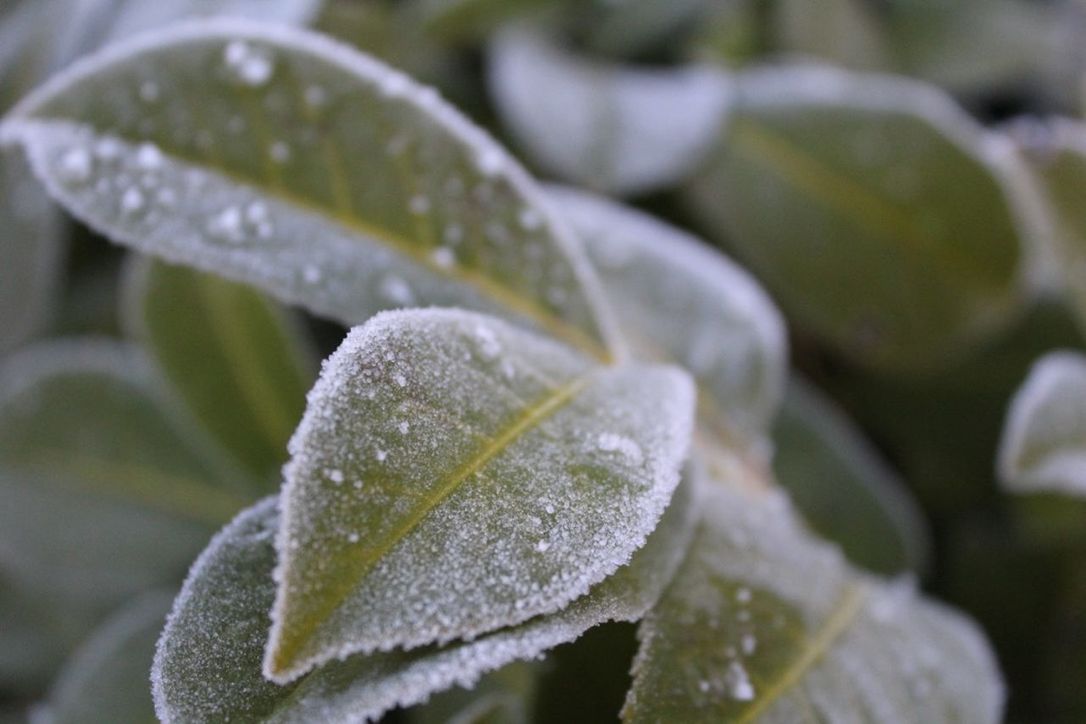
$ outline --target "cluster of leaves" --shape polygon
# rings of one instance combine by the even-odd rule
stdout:
[[[619,713],[626,721],[999,721],[1009,687],[1013,717],[1081,718],[1086,587],[1080,497],[1086,494],[1086,357],[1068,350],[1041,358],[1015,398],[996,454],[1005,410],[1033,360],[1057,347],[1081,347],[1086,308],[1086,126],[1069,118],[1081,104],[1086,6],[1076,0],[831,0],[410,0],[155,1],[7,0],[0,12],[0,478],[0,702],[17,721],[30,700],[40,721],[367,721],[592,721]],[[477,124],[416,76],[509,137],[539,172],[568,185],[543,185]],[[918,582],[978,617],[999,655],[971,619],[916,591]],[[697,230],[742,260],[742,267],[680,227]],[[612,198],[633,197],[675,226]],[[599,710],[569,696],[588,685]]]

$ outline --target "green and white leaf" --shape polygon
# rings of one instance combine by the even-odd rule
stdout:
[[[579,235],[615,309],[620,328],[632,350],[649,359],[675,359],[691,372],[703,390],[699,414],[731,442],[743,445],[761,443],[784,395],[788,351],[784,323],[772,302],[748,272],[692,236],[629,207],[569,188],[553,187],[548,190],[549,199]]]
[[[279,489],[279,469],[287,458],[286,445],[304,411],[305,395],[315,377],[315,365],[299,324],[283,309],[252,288],[187,268],[142,258],[134,260],[127,277],[125,316],[131,336],[139,340],[187,409],[218,444],[256,478],[256,489]]]
[[[566,180],[607,192],[626,194],[642,193],[668,186],[690,173],[702,161],[717,136],[729,95],[730,81],[722,72],[706,65],[664,70],[633,69],[580,58],[552,44],[540,32],[515,26],[496,35],[489,47],[489,86],[501,117],[517,140],[540,166]]]
[[[1022,165],[1010,144],[975,125],[948,97],[928,87],[889,77],[855,75],[834,69],[799,66],[748,72],[739,78],[726,128],[711,161],[688,194],[698,212],[718,235],[726,238],[796,320],[856,360],[880,368],[907,370],[937,366],[1004,326],[1016,311],[1028,272],[1021,236],[1027,211],[1019,206],[1014,179]]]
[[[115,613],[77,649],[56,680],[45,704],[35,712],[34,724],[84,724],[88,722],[122,722],[126,724],[151,723],[156,721],[148,683],[148,678],[157,640],[174,596],[170,593],[154,592],[141,596]]]
[[[574,640],[590,628],[608,620],[636,621],[652,606],[669,581],[689,544],[695,507],[691,486],[683,484],[646,544],[635,553],[630,563],[559,613],[536,618],[518,626],[446,646],[352,656],[326,665],[285,686],[275,685],[260,674],[267,636],[266,614],[276,596],[272,572],[277,556],[271,540],[279,525],[274,500],[270,499],[247,511],[220,533],[192,568],[160,640],[152,676],[156,710],[163,723],[257,719],[283,723],[322,720],[358,722],[374,719],[393,707],[422,703],[432,694],[454,686],[471,687],[481,675],[515,661],[533,659],[554,646]]]
[[[1026,121],[1010,128],[1010,135],[1024,150],[1029,163],[1030,177],[1034,182],[1044,208],[1043,217],[1049,221],[1049,226],[1036,234],[1040,254],[1045,255],[1056,279],[1056,286],[1066,291],[1070,306],[1077,316],[1081,325],[1086,329],[1086,206],[1083,201],[1086,178],[1086,124],[1061,118],[1048,122]]]
[[[1040,359],[1032,368],[1027,379],[1011,402],[999,450],[998,465],[1000,477],[1008,488],[1021,493],[1030,493],[1056,491],[1086,497],[1086,357],[1077,352],[1061,351],[1051,353]]]
[[[134,350],[111,341],[44,342],[10,357],[0,374],[0,488],[4,502],[0,509],[0,549],[18,574],[42,589],[95,605],[109,605],[154,585],[175,581],[214,531],[249,499],[189,430],[177,424],[146,363]]]
[[[862,576],[850,569],[836,549],[811,539],[798,525],[784,500],[772,495],[757,499],[738,495],[718,484],[710,484],[701,503],[703,518],[687,558],[667,592],[640,627],[641,648],[634,665],[634,681],[623,712],[625,722],[800,722],[999,722],[1005,696],[993,656],[977,626],[956,612],[918,597],[908,581],[889,583]]]
[[[277,542],[280,557],[276,575],[279,584],[265,670],[269,678],[285,683],[321,663],[353,653],[416,646],[474,636],[556,611],[624,564],[655,526],[671,495],[690,441],[694,402],[691,380],[677,368],[640,365],[601,367],[573,349],[486,316],[455,310],[386,312],[354,331],[326,363],[290,447],[292,458],[284,470],[283,519]]]
[[[856,427],[832,401],[798,378],[793,378],[774,428],[773,439],[775,452],[773,462],[777,480],[786,490],[804,518],[818,534],[838,544],[853,564],[875,572],[889,575],[909,571],[923,571],[930,551],[929,533],[923,514],[902,480],[887,464]]]
[[[22,153],[16,149],[0,149],[0,355],[16,347],[43,329],[50,320],[62,270],[63,243],[61,218],[50,198],[31,178]]]
[[[492,140],[429,89],[373,59],[323,37],[301,31],[234,20],[194,22],[152,33],[79,62],[23,101],[3,124],[2,141],[25,145],[37,174],[66,209],[110,238],[150,254],[252,284],[280,298],[347,323],[359,323],[379,309],[421,305],[465,306],[515,317],[607,358],[608,332],[599,291],[569,232],[548,212],[532,179]]]

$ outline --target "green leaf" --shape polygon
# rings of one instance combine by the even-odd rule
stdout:
[[[930,546],[929,533],[922,513],[901,479],[891,470],[857,428],[829,399],[801,380],[793,378],[774,429],[774,468],[779,482],[788,492],[807,522],[821,535],[837,543],[854,564],[882,574],[924,570]]]
[[[615,309],[620,328],[630,347],[647,359],[679,362],[695,377],[701,389],[700,412],[701,419],[730,444],[740,447],[761,443],[783,396],[787,361],[787,343],[783,321],[770,299],[746,271],[696,238],[628,207],[572,189],[552,187],[547,194],[558,212],[567,219],[581,239]]]
[[[352,653],[415,646],[473,636],[557,610],[625,563],[655,525],[670,497],[690,441],[694,399],[691,380],[677,368],[643,366],[601,367],[567,347],[486,316],[454,310],[387,312],[354,331],[326,363],[290,447],[292,458],[286,467],[277,596],[265,670],[270,679],[285,682],[326,661]]]
[[[1062,351],[1048,354],[1037,362],[1011,403],[999,451],[999,473],[1004,483],[1015,492],[1035,492],[1058,491],[1086,498],[1086,368],[1086,357],[1076,352]]]
[[[642,193],[670,185],[687,174],[703,159],[717,135],[729,89],[728,77],[708,66],[691,66],[668,70],[641,70],[582,59],[549,43],[540,33],[517,26],[498,34],[490,45],[489,86],[503,121],[528,152],[543,167],[562,178],[603,191],[626,194]]]
[[[695,507],[690,485],[682,484],[653,534],[627,565],[559,613],[536,618],[521,625],[446,646],[352,656],[328,664],[283,687],[275,684],[260,675],[267,636],[267,613],[276,595],[272,572],[277,556],[271,540],[279,524],[273,498],[243,513],[212,541],[193,567],[170,616],[157,650],[152,676],[156,711],[162,721],[267,720],[273,722],[307,722],[318,720],[357,722],[376,718],[389,709],[424,702],[430,694],[455,686],[471,687],[480,675],[514,661],[533,659],[554,646],[576,639],[591,627],[608,620],[638,620],[658,598],[677,567],[688,544]]]
[[[35,722],[42,724],[83,724],[89,722],[123,722],[127,724],[156,721],[148,684],[148,677],[158,638],[174,595],[155,592],[140,597],[115,613],[84,643],[77,649],[58,677],[42,710],[36,713]]]
[[[69,211],[111,238],[145,252],[249,283],[285,300],[348,323],[359,323],[379,309],[421,305],[466,306],[515,317],[606,358],[608,333],[599,292],[568,231],[544,208],[537,186],[497,144],[427,88],[375,60],[323,37],[281,27],[222,20],[180,25],[106,51],[76,65],[24,100],[3,124],[3,139],[26,146],[36,173]]]
[[[130,271],[126,293],[128,328],[141,342],[187,408],[218,443],[258,479],[279,489],[279,470],[287,458],[286,445],[304,410],[306,393],[316,374],[300,326],[273,302],[251,288],[184,267],[171,266],[144,258],[135,262]]]
[[[607,57],[634,59],[683,44],[681,35],[705,18],[720,3],[713,0],[626,0],[616,3],[609,0],[591,0],[586,3],[576,3],[577,11],[573,14],[573,32],[584,36],[582,45],[593,53]]]
[[[0,550],[10,551],[10,563],[20,575],[57,594],[99,604],[115,602],[147,587],[176,580],[218,525],[248,500],[195,437],[175,421],[144,361],[132,350],[112,342],[68,341],[38,344],[10,358],[0,374],[0,488],[4,502],[0,509]]]
[[[739,81],[729,121],[711,162],[693,186],[689,197],[708,224],[730,242],[795,320],[860,362],[882,368],[909,370],[940,365],[1008,323],[1019,301],[1025,272],[1020,237],[1018,197],[1012,193],[1012,177],[1020,176],[1019,161],[1008,143],[985,133],[946,97],[931,88],[889,77],[855,75],[826,68],[794,67],[745,73]]]
[[[634,682],[622,715],[625,722],[741,722],[850,721],[998,722],[1004,696],[993,655],[972,622],[945,607],[918,598],[909,582],[885,583],[850,571],[837,550],[811,539],[796,522],[784,502],[776,496],[742,497],[717,484],[710,484],[699,506],[704,514],[689,555],[662,599],[641,625],[641,650],[634,664]]]
[[[887,46],[886,30],[875,6],[865,0],[825,0],[820,3],[812,3],[807,0],[778,0],[773,9],[774,33],[779,49],[784,52],[809,54],[836,64],[851,68],[873,70],[886,69],[890,62],[891,50]]]
[[[1070,306],[1077,316],[1081,327],[1086,330],[1086,208],[1082,202],[1083,186],[1086,182],[1086,124],[1062,118],[1046,123],[1029,120],[1011,128],[1010,137],[1019,143],[1026,153],[1032,178],[1040,195],[1046,218],[1051,226],[1036,235],[1040,254],[1045,255],[1059,286],[1065,288]]]
[[[17,149],[0,149],[0,355],[12,349],[43,329],[50,317],[62,269],[62,251],[61,220],[55,206],[41,188],[28,178],[28,169],[22,154]]]

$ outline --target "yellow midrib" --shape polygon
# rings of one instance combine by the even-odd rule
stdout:
[[[872,235],[895,237],[904,243],[903,249],[910,253],[919,248],[924,248],[935,257],[951,263],[956,270],[968,276],[976,266],[976,261],[957,255],[953,248],[933,244],[932,240],[907,211],[874,194],[866,187],[807,154],[783,137],[750,121],[736,120],[732,129],[732,147],[754,161],[768,167],[780,177],[805,194]]]
[[[588,373],[562,386],[522,413],[516,421],[452,473],[444,484],[437,488],[394,530],[385,539],[369,550],[352,581],[340,581],[339,590],[325,600],[325,604],[316,612],[310,615],[299,629],[291,633],[289,640],[285,635],[280,637],[273,658],[274,673],[283,673],[300,646],[313,634],[328,613],[336,609],[355,586],[397,545],[433,511],[468,479],[480,471],[485,465],[513,442],[574,399],[591,381],[594,373]],[[284,614],[280,620],[285,620],[289,614]]]
[[[744,712],[742,716],[735,720],[736,724],[747,724],[754,721],[790,689],[827,653],[860,611],[867,596],[866,588],[860,584],[850,584],[842,595],[834,613],[824,623],[815,636],[804,649],[799,657],[775,679],[752,706]]]

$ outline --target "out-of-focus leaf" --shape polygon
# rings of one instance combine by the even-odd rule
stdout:
[[[1086,124],[1066,119],[1060,119],[1048,123],[1027,121],[1011,129],[1010,135],[1025,149],[1032,176],[1036,180],[1051,227],[1046,234],[1039,234],[1039,243],[1047,245],[1040,251],[1050,257],[1050,262],[1066,290],[1073,309],[1086,330],[1086,205],[1083,201],[1086,185]]]
[[[1053,352],[1036,363],[1028,378],[1011,403],[999,452],[999,473],[1005,484],[1017,492],[1061,491],[1086,498],[1086,358],[1077,352]]]
[[[1038,3],[1019,0],[890,0],[883,12],[894,57],[901,71],[963,92],[989,89],[1026,79],[1064,49],[1073,51],[1074,36],[1063,32],[1058,3]]]
[[[272,573],[276,556],[272,541],[278,523],[274,500],[268,500],[241,515],[217,537],[193,567],[161,638],[152,673],[156,712],[163,722],[256,719],[278,722],[338,721],[348,723],[371,719],[396,706],[409,706],[452,686],[471,687],[480,675],[518,660],[531,660],[552,647],[575,639],[592,627],[607,620],[635,621],[659,598],[687,548],[695,506],[690,485],[680,486],[659,525],[629,564],[559,613],[534,619],[522,625],[449,646],[351,656],[340,662],[332,662],[285,686],[275,685],[260,675],[267,634],[266,614],[276,594]]]
[[[134,351],[111,342],[68,341],[39,344],[11,357],[0,374],[0,484],[4,504],[0,508],[0,550],[17,573],[41,588],[94,605],[115,602],[150,586],[176,580],[221,521],[245,505],[247,497],[233,490],[223,471],[194,437],[176,424],[145,363]]]
[[[797,321],[863,364],[899,370],[937,366],[1008,323],[1019,301],[1026,272],[1019,234],[1024,215],[1009,187],[1020,165],[1011,145],[979,128],[945,96],[930,88],[895,78],[857,75],[825,68],[794,67],[750,72],[739,79],[727,126],[711,162],[692,187],[690,197],[701,217],[743,256]]]
[[[890,62],[883,24],[872,3],[867,0],[825,0],[815,3],[804,0],[779,0],[773,7],[774,33],[776,42],[781,50],[808,54],[847,67],[866,70],[886,69]]]
[[[53,44],[55,20],[69,0],[16,0],[0,8],[0,113],[4,112],[24,94],[33,88],[50,69]]]
[[[57,210],[48,196],[32,179],[22,154],[16,149],[0,149],[0,355],[17,346],[42,329],[49,320],[62,268],[62,225]]]
[[[335,657],[470,637],[558,610],[623,564],[654,528],[674,489],[690,440],[695,395],[690,379],[677,368],[639,365],[600,367],[572,349],[486,316],[455,310],[417,310],[385,313],[356,329],[326,363],[290,447],[292,459],[284,469],[283,520],[277,543],[280,557],[276,577],[279,584],[265,670],[272,679],[283,683]]]
[[[8,560],[15,552],[4,546],[0,551],[0,680],[4,694],[41,695],[68,654],[93,627],[103,611],[96,607],[88,606],[85,601],[68,601],[31,585],[16,574]]]
[[[535,184],[497,144],[429,90],[383,64],[324,37],[280,27],[222,20],[188,24],[152,34],[82,61],[24,100],[4,123],[4,140],[25,145],[36,173],[71,212],[110,237],[145,252],[253,284],[278,297],[349,323],[361,322],[378,309],[431,304],[473,307],[518,318],[606,358],[609,333],[599,289],[569,232],[546,209]]]
[[[188,409],[217,442],[259,480],[279,488],[279,470],[287,458],[286,445],[305,408],[305,395],[316,375],[300,326],[283,310],[252,288],[183,267],[169,265],[143,258],[133,265],[128,280],[126,312],[131,332],[144,343],[145,348]]]
[[[529,662],[515,662],[484,676],[470,689],[457,688],[434,696],[425,704],[408,711],[408,720],[414,724],[530,724],[541,665]]]
[[[35,718],[36,724],[87,724],[91,722],[136,724],[156,722],[148,678],[157,640],[174,595],[157,592],[140,597],[115,613],[77,649],[58,677],[44,707]]]
[[[677,40],[676,35],[687,30],[706,17],[717,3],[711,0],[626,0],[617,3],[611,0],[595,0],[595,2],[577,2],[569,12],[572,17],[569,22],[582,37],[582,44],[591,51],[613,58],[633,58],[653,51]],[[596,12],[585,12],[585,8],[592,8]]]
[[[805,519],[817,533],[837,543],[854,564],[879,573],[894,574],[909,570],[918,571],[924,568],[930,546],[927,527],[921,512],[901,480],[889,468],[863,436],[833,403],[808,384],[793,378],[774,429],[774,470]]]
[[[787,354],[784,324],[772,302],[746,271],[695,238],[635,210],[576,190],[555,187],[548,192],[551,200],[580,236],[612,302],[621,328],[631,348],[649,359],[678,361],[695,376],[703,392],[699,413],[729,444],[744,446],[761,443],[784,394]]]
[[[665,595],[641,625],[641,649],[634,665],[634,682],[623,713],[624,722],[743,722],[962,721],[995,724],[1000,718],[1004,695],[995,661],[982,635],[970,621],[943,606],[918,598],[907,582],[888,583],[870,579],[850,570],[837,550],[809,538],[796,523],[784,502],[772,496],[761,499],[743,498],[713,483],[700,504],[703,518],[688,556]]]
[[[438,37],[448,40],[470,40],[483,38],[502,24],[524,15],[534,13],[547,8],[561,5],[566,0],[415,0],[415,9],[422,24]]]
[[[728,67],[740,67],[768,49],[771,6],[762,0],[716,0],[711,6],[712,11],[696,32],[692,45],[694,56],[719,63]]]
[[[569,180],[604,191],[627,194],[640,193],[670,185],[692,171],[716,139],[728,95],[729,81],[720,71],[702,65],[665,70],[634,69],[582,59],[550,44],[540,33],[516,26],[497,35],[490,45],[489,85],[503,121],[537,162],[551,172]]]

